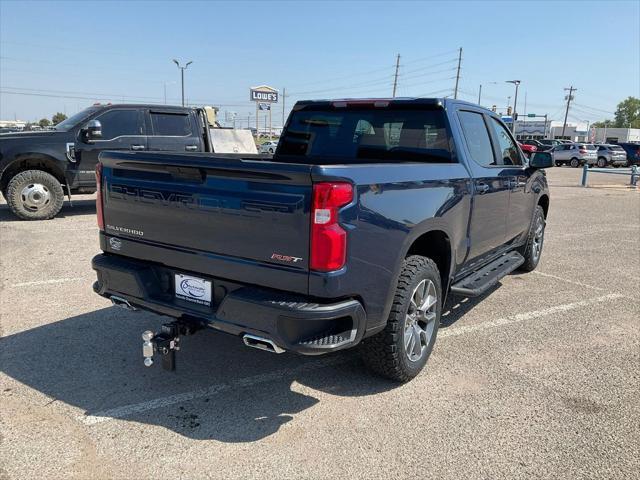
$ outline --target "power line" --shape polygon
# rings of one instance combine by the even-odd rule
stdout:
[[[613,112],[597,108],[579,104],[574,103],[574,106],[576,106],[587,109],[592,110],[599,112],[615,115],[616,112]]]

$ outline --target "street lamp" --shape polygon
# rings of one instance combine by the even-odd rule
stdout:
[[[506,83],[511,83],[515,85],[515,91],[514,104],[512,118],[512,133],[516,134],[515,133],[515,123],[517,115],[516,113],[517,111],[518,88],[521,82],[520,80],[509,80],[511,81],[506,81]]]
[[[184,66],[181,66],[177,59],[173,59],[173,61],[181,71],[181,76],[182,96],[182,106],[184,106],[184,70],[186,70],[191,63],[194,63],[191,61],[187,62]]]

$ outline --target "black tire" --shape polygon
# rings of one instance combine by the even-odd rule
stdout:
[[[363,360],[368,367],[378,374],[395,381],[406,382],[418,375],[426,363],[431,353],[436,339],[442,308],[442,291],[440,275],[437,266],[431,259],[420,256],[410,256],[404,260],[390,314],[385,329],[377,334],[364,340],[361,348]],[[407,332],[412,336],[413,331],[410,322],[410,306],[415,313],[412,304],[412,300],[416,291],[423,281],[428,289],[433,285],[436,297],[435,304],[423,314],[436,316],[430,320],[422,322],[426,325],[424,336],[419,335],[421,343],[419,356],[413,360],[408,357],[414,353],[409,352],[406,344]],[[419,324],[420,320],[414,320],[414,326]]]
[[[271,154],[275,153],[274,152],[273,148],[271,148],[267,151]]]
[[[543,208],[539,205],[537,205],[535,210],[533,218],[527,238],[527,243],[519,249],[519,253],[524,257],[525,261],[519,268],[521,271],[530,272],[534,270],[537,266],[541,257],[544,241],[544,234],[546,225],[546,221]]]
[[[49,173],[39,170],[26,170],[15,175],[9,182],[6,192],[6,200],[12,212],[18,217],[25,220],[39,220],[50,219],[57,215],[62,208],[64,197],[63,189],[59,181]],[[28,192],[26,197],[24,192]]]
[[[571,167],[576,168],[578,168],[580,165],[580,161],[576,158],[572,158],[570,162]]]
[[[607,162],[605,158],[603,157],[599,157],[597,161],[597,166],[600,168],[604,168],[607,166]]]
[[[555,161],[555,165],[556,167],[560,167],[562,166],[562,162],[558,161]]]

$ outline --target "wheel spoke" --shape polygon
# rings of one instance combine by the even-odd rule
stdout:
[[[405,328],[404,337],[404,342],[406,351],[409,352],[410,350],[409,346],[413,335],[412,330],[411,328]]]
[[[409,356],[410,360],[411,359],[412,353],[415,346],[415,340],[416,342],[415,336],[413,333],[413,328],[408,329],[409,337],[409,341],[407,346],[406,347],[406,351]]]
[[[417,357],[419,357],[421,353],[422,349],[421,332],[421,330],[417,324],[414,324],[413,331],[413,336],[414,340],[413,343],[413,348],[412,353]]]

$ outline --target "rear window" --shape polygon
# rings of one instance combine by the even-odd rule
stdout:
[[[452,159],[450,143],[443,110],[415,109],[398,107],[386,108],[316,108],[308,108],[292,113],[287,129],[280,142],[279,157],[286,156],[305,157],[310,161],[317,156],[334,163],[402,162],[451,163]]]
[[[151,112],[151,118],[153,129],[153,134],[159,136],[189,136],[192,132],[190,118],[189,114],[183,114],[163,113]]]
[[[588,144],[584,145],[581,145],[580,148],[586,148],[588,150],[597,150],[597,146],[592,144]]]
[[[624,151],[624,149],[622,147],[618,146],[610,146],[609,148],[614,151]]]

